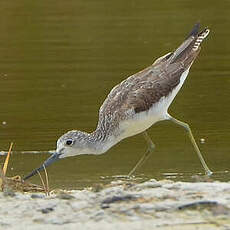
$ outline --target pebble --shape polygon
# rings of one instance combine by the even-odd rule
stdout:
[[[55,210],[54,209],[53,207],[48,207],[46,208],[38,210],[40,211],[44,214],[46,214]]]
[[[81,200],[83,201],[79,201],[71,202],[70,204],[72,208],[75,212],[80,211],[80,210],[92,207],[91,204],[90,205],[87,201]]]
[[[60,194],[55,197],[57,198],[65,200],[69,200],[74,199],[76,198],[72,195],[65,193],[61,194]]]
[[[117,202],[124,201],[136,200],[137,198],[136,196],[132,195],[127,194],[129,195],[119,196],[115,196],[109,197],[103,200],[102,203],[104,204],[108,204]]]
[[[3,192],[3,195],[7,197],[7,196],[10,197],[15,197],[16,195],[16,193],[15,192],[10,190],[7,190]]]
[[[39,199],[37,198],[41,199],[46,197],[46,195],[45,194],[35,193],[33,194],[31,194],[31,198],[35,199]]]

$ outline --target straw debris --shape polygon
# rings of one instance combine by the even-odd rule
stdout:
[[[41,179],[43,186],[38,185],[27,182],[24,182],[19,175],[11,177],[7,177],[6,174],[7,174],[7,170],[11,154],[13,146],[13,143],[11,143],[2,169],[0,167],[0,190],[4,192],[12,191],[31,192],[44,192],[48,195],[49,194],[49,190],[48,177],[46,170],[45,172],[46,172],[45,176],[46,180],[46,187],[45,184]]]

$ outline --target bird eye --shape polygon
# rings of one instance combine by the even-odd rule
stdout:
[[[66,143],[64,143],[68,146],[70,146],[75,142],[71,139],[66,140]]]

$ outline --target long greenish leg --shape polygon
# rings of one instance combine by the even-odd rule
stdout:
[[[143,135],[147,143],[148,147],[146,152],[145,153],[137,163],[134,168],[130,171],[128,175],[129,177],[135,172],[137,168],[141,166],[146,160],[154,150],[155,146],[151,139],[146,131],[145,132],[144,130]]]
[[[212,172],[208,167],[198,147],[198,145],[197,145],[191,130],[188,124],[178,120],[174,118],[169,115],[169,120],[170,120],[176,124],[182,126],[186,130],[191,141],[198,156],[203,167],[205,171],[208,176],[212,175]]]

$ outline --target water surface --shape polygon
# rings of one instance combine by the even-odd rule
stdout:
[[[229,116],[230,110],[229,106],[230,70],[229,65],[230,55],[229,40],[230,34],[229,29],[230,23],[229,12],[230,2],[226,0],[219,2],[209,1],[207,6],[206,1],[145,1],[141,3],[137,0],[127,1],[53,1],[28,1],[24,0],[19,2],[3,1],[0,8],[0,123],[0,149],[5,151],[13,140],[15,153],[11,158],[9,175],[25,175],[38,166],[48,157],[47,151],[55,148],[57,138],[69,129],[92,131],[96,126],[99,108],[111,88],[130,75],[149,65],[158,57],[172,50],[180,44],[195,22],[200,21],[204,26],[208,25],[212,32],[205,42],[199,57],[192,67],[189,77],[170,108],[170,113],[176,117],[191,124],[192,129],[209,166],[216,174],[215,178],[222,180],[229,180],[228,172],[230,159],[229,148]],[[50,181],[54,187],[84,187],[100,181],[111,180],[114,176],[127,174],[146,150],[146,146],[142,136],[138,135],[123,141],[101,156],[83,156],[68,158],[58,162],[49,168]],[[191,176],[203,172],[201,165],[184,131],[169,122],[161,122],[150,129],[149,133],[157,147],[155,152],[137,173],[137,178],[171,178],[177,180],[191,180]],[[37,183],[39,178],[35,177],[30,180]],[[205,143],[200,143],[200,139],[205,139]],[[39,154],[28,154],[35,151]],[[1,155],[1,163],[5,159]]]

